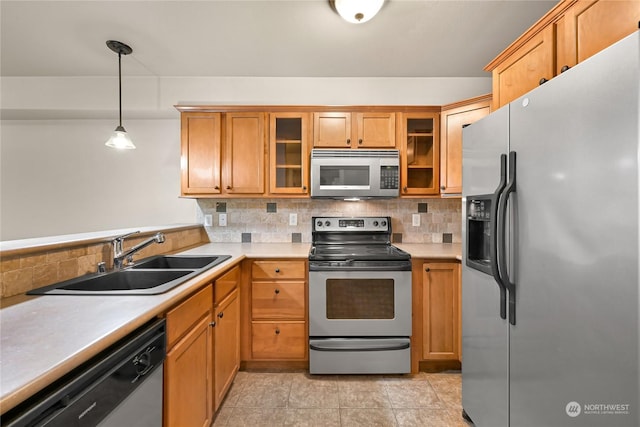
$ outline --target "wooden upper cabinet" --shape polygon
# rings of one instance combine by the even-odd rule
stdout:
[[[640,1],[610,0],[578,0],[561,18],[558,25],[557,74],[561,72],[563,66],[573,66],[637,30],[640,19]]]
[[[396,144],[395,137],[395,112],[361,112],[357,113],[345,112],[321,112],[314,114],[313,146],[317,148],[395,148]]]
[[[400,151],[401,155],[401,196],[412,196],[433,195],[439,193],[439,120],[438,113],[426,113],[398,113],[399,120],[401,145]]]
[[[440,153],[440,190],[441,194],[462,194],[462,129],[490,113],[491,98],[491,94],[475,98],[444,106],[440,116],[441,126]]]
[[[265,151],[264,117],[265,113],[226,113],[225,120],[224,160],[222,166],[224,191],[229,194],[263,194],[265,178]]]
[[[335,112],[323,112],[321,113],[314,113],[313,146],[317,148],[351,148],[351,113]]]
[[[356,148],[384,148],[391,149],[396,147],[395,132],[395,113],[361,112],[363,113],[356,113],[357,127],[357,131],[355,137],[354,136]]]
[[[493,101],[495,109],[507,104],[518,97],[540,85],[543,81],[550,80],[554,75],[554,47],[555,43],[553,27],[548,26],[533,37],[492,70],[493,84]]]
[[[520,37],[485,67],[485,71],[491,71],[493,76],[493,108],[497,109],[538,86],[541,79],[550,79],[637,30],[640,19],[640,0],[562,0]]]
[[[182,195],[203,194],[219,194],[221,186],[221,113],[195,112],[181,112],[181,191]]]
[[[310,113],[271,113],[269,124],[269,150],[270,166],[269,193],[274,194],[309,194],[309,169],[310,117]]]

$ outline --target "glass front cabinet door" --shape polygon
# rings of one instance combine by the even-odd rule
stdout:
[[[401,188],[401,195],[405,196],[416,195],[430,195],[439,193],[439,135],[438,113],[401,113],[402,139],[401,161],[402,165]]]
[[[309,165],[310,115],[306,113],[271,113],[270,118],[270,194],[292,194],[309,195],[308,181],[309,177]]]

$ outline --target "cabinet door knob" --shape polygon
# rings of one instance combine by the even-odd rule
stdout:
[[[280,290],[276,288],[274,292],[276,293],[274,294],[279,294],[280,292]]]
[[[306,191],[307,190],[307,186],[306,185],[302,187],[303,191]]]
[[[404,186],[403,189],[404,192],[407,192],[408,189],[407,186]]]
[[[280,273],[280,269],[278,268],[276,268],[275,271],[275,273]]]
[[[220,187],[216,185],[215,187],[214,185],[214,189],[216,190],[219,190],[220,188]]]
[[[216,322],[214,321],[212,322],[211,323],[210,321],[209,326],[214,327],[216,326]]]
[[[562,65],[561,71],[560,69],[561,73],[563,73],[571,68],[569,67],[571,66],[565,65],[563,67]]]
[[[547,82],[548,81],[547,79],[543,77],[543,78],[540,79],[539,84],[540,85],[541,85]]]
[[[232,188],[232,187],[228,185],[227,187],[226,185],[226,189],[229,190]]]
[[[426,268],[425,269],[426,272],[430,272],[430,268],[428,267]]]
[[[280,329],[278,328],[276,328],[275,333],[277,335],[281,334],[280,333]]]
[[[350,145],[351,144],[351,140],[349,139],[347,139],[346,142],[347,145]]]
[[[223,318],[224,314],[223,312],[220,312],[218,315],[219,318]]]
[[[440,187],[441,190],[445,190],[447,188],[444,186],[445,185],[441,186]]]
[[[361,139],[359,139],[358,143],[361,145],[363,142],[363,140]]]

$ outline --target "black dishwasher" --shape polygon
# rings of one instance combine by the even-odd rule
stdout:
[[[157,319],[146,324],[20,405],[2,416],[2,426],[48,426],[157,427],[162,425],[163,371],[163,363],[166,352],[165,319]]]

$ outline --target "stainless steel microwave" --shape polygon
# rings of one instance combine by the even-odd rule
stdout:
[[[311,197],[320,198],[352,199],[375,198],[391,198],[399,196],[399,150],[389,150],[313,149],[311,155]]]

